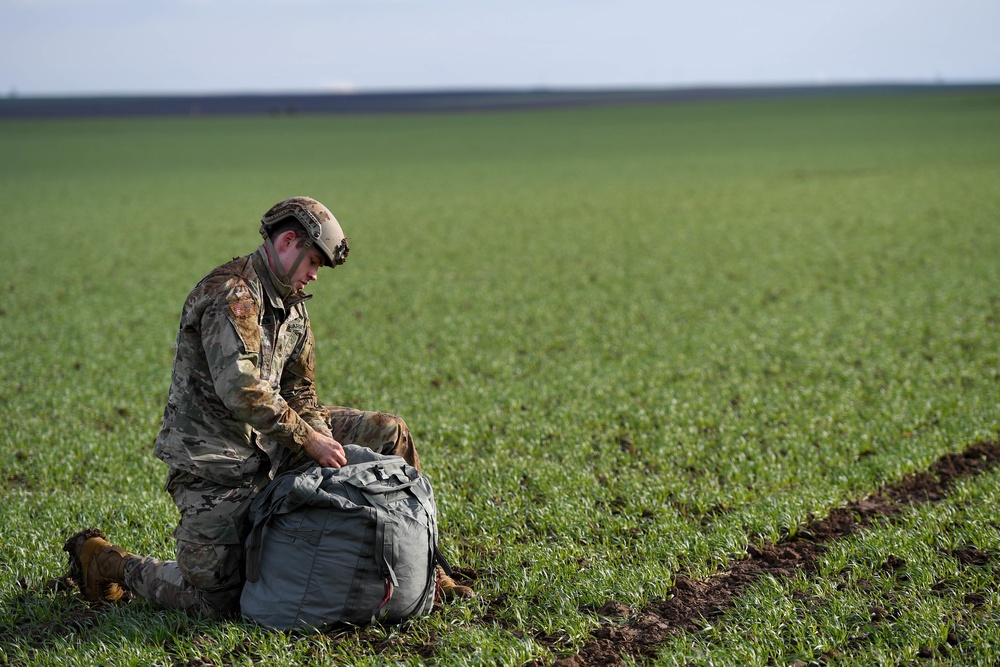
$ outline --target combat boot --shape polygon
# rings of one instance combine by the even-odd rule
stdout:
[[[75,575],[85,598],[92,602],[102,600],[117,601],[123,598],[125,581],[125,565],[134,555],[119,547],[110,544],[99,530],[92,528],[75,535],[68,539],[63,549],[70,554],[71,573]]]
[[[475,598],[476,594],[470,587],[459,585],[447,574],[441,565],[436,565],[437,577],[437,584],[443,598],[453,598],[457,597],[466,598]]]

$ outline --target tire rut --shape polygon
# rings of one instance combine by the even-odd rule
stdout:
[[[844,538],[882,518],[900,513],[908,505],[942,501],[957,480],[987,471],[1000,462],[1000,442],[979,442],[962,451],[942,456],[925,471],[908,474],[895,484],[882,487],[875,493],[832,510],[826,518],[811,521],[793,536],[777,543],[765,543],[762,547],[747,546],[747,558],[734,562],[725,570],[704,580],[696,580],[678,574],[668,599],[650,604],[636,614],[617,601],[609,601],[597,613],[604,616],[630,619],[623,624],[604,624],[593,633],[593,638],[578,654],[556,660],[555,667],[608,667],[624,665],[626,656],[642,659],[655,656],[659,646],[671,637],[700,630],[731,607],[733,599],[741,595],[753,582],[766,575],[778,578],[790,577],[797,571],[813,571],[818,559],[830,542]],[[968,557],[965,553],[954,555],[959,558]]]

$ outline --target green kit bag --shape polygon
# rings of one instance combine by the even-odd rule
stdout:
[[[432,611],[435,590],[437,530],[436,511],[432,490],[426,479],[400,457],[380,455],[362,446],[344,445],[348,465],[338,469],[314,466],[278,474],[251,504],[250,519],[253,525],[246,542],[247,579],[241,597],[241,613],[262,625],[278,629],[321,629],[338,624],[392,623]]]

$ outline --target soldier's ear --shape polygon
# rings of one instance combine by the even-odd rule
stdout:
[[[289,247],[294,246],[297,240],[296,234],[294,230],[286,230],[279,235],[274,246],[280,251],[287,250]]]

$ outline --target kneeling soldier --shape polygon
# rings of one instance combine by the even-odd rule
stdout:
[[[166,484],[181,516],[175,531],[176,560],[162,561],[133,555],[109,542],[95,528],[76,534],[65,543],[84,595],[90,600],[119,598],[123,588],[160,605],[222,619],[237,614],[244,577],[243,543],[249,529],[249,503],[276,473],[310,460],[326,467],[340,467],[347,462],[340,441],[367,446],[377,452],[398,455],[419,470],[419,463],[407,425],[395,415],[319,405],[314,388],[314,341],[304,301],[312,297],[302,291],[324,265],[334,268],[345,262],[350,248],[337,220],[323,204],[309,197],[294,197],[277,203],[263,216],[260,231],[264,241],[254,252],[218,267],[198,283],[183,305],[168,399],[154,453],[170,466]],[[439,568],[439,584],[444,595],[472,597],[471,589],[458,585]]]

